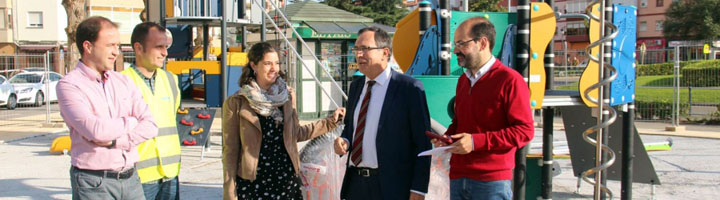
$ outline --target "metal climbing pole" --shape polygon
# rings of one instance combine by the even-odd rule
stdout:
[[[594,185],[594,199],[604,199],[605,195],[612,197],[612,192],[605,185],[606,176],[604,174],[606,169],[615,162],[615,153],[607,144],[608,127],[614,122],[617,116],[616,110],[609,105],[609,85],[617,76],[616,69],[610,64],[611,50],[608,45],[612,43],[612,39],[617,35],[617,29],[608,18],[612,8],[610,4],[604,0],[599,0],[589,4],[586,9],[586,13],[590,17],[591,23],[599,23],[601,38],[587,46],[587,53],[590,62],[595,62],[599,64],[598,83],[593,84],[583,92],[583,95],[592,102],[598,105],[594,114],[596,117],[596,125],[589,128],[583,133],[583,139],[596,147],[595,152],[595,167],[587,170],[581,174],[581,178],[585,181]],[[598,91],[598,96],[593,98],[590,94],[597,89]],[[599,47],[599,51],[595,54],[590,50],[595,47]],[[593,13],[596,8],[599,12],[599,16]],[[594,174],[594,179],[587,178]],[[594,140],[590,135],[595,133]],[[610,12],[607,12],[609,8]]]

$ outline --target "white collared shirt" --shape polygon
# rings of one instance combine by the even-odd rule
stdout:
[[[475,74],[472,74],[471,70],[467,70],[466,69],[465,74],[469,79],[471,83],[471,87],[470,85],[471,89],[477,81],[489,71],[494,63],[495,63],[496,59],[493,55]]]
[[[375,78],[376,83],[373,85],[365,120],[365,131],[363,136],[362,151],[362,161],[358,167],[378,168],[376,145],[376,141],[378,129],[379,120],[391,76],[391,71],[390,67],[386,67],[386,69]],[[362,105],[362,101],[366,93],[368,84],[366,83],[372,79],[365,77],[365,83],[354,111],[353,122],[354,125],[353,130],[353,139],[355,135],[354,131],[356,130],[360,109]],[[353,166],[355,165],[351,162],[350,162]]]

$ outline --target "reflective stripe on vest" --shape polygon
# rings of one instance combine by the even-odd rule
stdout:
[[[160,68],[155,75],[155,83],[154,92],[150,90],[142,77],[132,68],[127,68],[122,73],[129,77],[132,82],[138,87],[153,115],[155,122],[159,129],[158,134],[155,138],[149,139],[137,146],[138,153],[140,158],[136,165],[140,181],[144,183],[164,178],[169,178],[176,177],[179,173],[181,152],[178,134],[176,124],[176,111],[179,105],[178,87],[174,75]]]
[[[168,71],[165,71],[168,78],[173,96],[173,105],[176,105],[180,102],[176,102],[178,99],[179,87],[177,83],[173,77],[177,77],[175,75]]]

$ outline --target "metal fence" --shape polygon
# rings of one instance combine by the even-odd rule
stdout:
[[[689,66],[701,60],[714,58],[693,47],[688,48],[651,50],[643,52],[638,51],[636,86],[636,100],[637,120],[669,121],[675,118],[682,120],[720,117],[720,69],[702,69],[688,70],[685,66]],[[56,100],[55,86],[57,82],[65,73],[65,64],[64,55],[60,53],[48,53],[44,54],[28,54],[0,55],[0,80],[2,84],[0,92],[0,125],[40,124],[61,121]],[[561,50],[555,52],[554,88],[561,90],[577,90],[579,79],[586,66],[585,55],[583,51]],[[135,57],[134,52],[123,52],[123,63],[134,63]],[[352,57],[345,58],[343,54],[337,59],[328,59],[334,63],[353,63]],[[338,66],[329,63],[333,70],[339,71],[349,66]],[[676,58],[681,61],[678,70],[674,70],[674,62]],[[351,76],[355,70],[348,70],[344,76]],[[294,75],[294,70],[290,70],[290,76]],[[287,66],[294,69],[293,64]]]
[[[62,71],[56,69],[61,69],[63,59],[61,55],[52,53],[44,54],[29,54],[7,55],[0,55],[0,72],[2,84],[2,90],[0,93],[0,125],[5,126],[31,127],[61,121],[57,104],[57,94],[55,90],[55,86],[62,77]]]
[[[720,117],[720,69],[691,69],[685,67],[693,65],[701,65],[698,61],[714,58],[693,47],[690,48],[647,50],[643,56],[638,56],[637,60],[636,77],[636,120],[644,120],[673,122],[674,117],[682,121],[707,119]],[[556,51],[554,86],[560,90],[577,90],[579,79],[586,65],[582,51]],[[675,58],[679,60],[679,69],[675,70]],[[636,55],[643,55],[639,50]]]

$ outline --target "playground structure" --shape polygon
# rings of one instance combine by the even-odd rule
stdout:
[[[239,89],[237,84],[225,82],[229,79],[237,80],[241,76],[242,67],[247,66],[247,54],[243,52],[243,46],[237,46],[229,47],[227,40],[227,27],[261,26],[264,21],[262,16],[263,8],[254,2],[231,0],[200,0],[196,1],[178,0],[148,0],[146,7],[148,11],[148,20],[155,22],[167,27],[173,34],[173,43],[169,51],[170,59],[165,66],[167,70],[179,76],[181,90],[183,99],[199,100],[203,102],[204,107],[220,107],[224,99]],[[221,27],[220,47],[211,47],[209,29],[213,27]],[[191,45],[193,38],[192,27],[202,28],[202,48],[195,48]]]
[[[603,186],[607,179],[622,180],[621,199],[632,199],[632,182],[660,184],[654,171],[633,174],[633,169],[654,169],[633,126],[635,18],[637,14],[634,7],[611,5],[609,1],[599,0],[589,4],[585,14],[566,14],[552,12],[552,1],[531,3],[526,0],[519,0],[517,13],[492,13],[452,11],[448,9],[448,0],[432,2],[420,2],[421,7],[411,13],[397,24],[394,42],[395,49],[404,49],[394,52],[394,56],[404,72],[424,82],[431,116],[434,121],[448,127],[452,118],[453,100],[458,77],[463,73],[449,47],[455,28],[466,19],[477,16],[488,18],[495,25],[497,33],[493,54],[501,61],[524,75],[531,91],[530,107],[543,113],[543,147],[542,162],[536,157],[527,158],[538,162],[526,162],[527,148],[518,151],[514,184],[514,199],[552,199],[552,134],[553,114],[556,108],[562,110],[575,176],[594,185],[594,199],[613,197],[613,193]],[[253,0],[240,3],[230,0],[203,0],[197,5],[184,3],[178,0],[149,0],[150,20],[165,23],[203,26],[204,46],[202,61],[170,61],[166,69],[181,76],[181,84],[203,83],[205,102],[208,107],[219,107],[224,99],[229,95],[247,59],[242,60],[242,53],[228,53],[226,38],[228,26],[260,25],[264,35],[265,18],[279,32],[280,28],[264,7],[262,0]],[[552,90],[553,68],[551,43],[557,18],[584,18],[590,23],[591,43],[588,47],[589,63],[581,79],[579,91],[562,91]],[[208,61],[209,55],[214,49],[208,49],[208,30],[209,26],[220,26],[222,34],[219,61]],[[607,173],[607,170],[617,170],[616,155],[610,147],[617,149],[620,140],[607,140],[613,134],[622,139],[622,173]],[[618,118],[614,106],[622,109],[622,123],[614,123]],[[532,182],[525,188],[526,181],[538,176],[542,177],[540,183]],[[302,58],[294,45],[287,45],[291,52]],[[195,82],[198,71],[205,76],[203,82]],[[276,20],[291,24],[284,15]],[[267,7],[277,10],[277,5],[271,1]],[[306,62],[299,62],[305,69],[312,72]],[[531,170],[539,167],[525,163],[540,163],[541,170]],[[319,87],[326,96],[330,96],[325,88]],[[342,90],[336,82],[331,85],[336,89]],[[319,78],[311,74],[316,83],[320,84]],[[339,108],[339,103],[331,99],[332,104]],[[322,63],[316,56],[312,55],[316,63]],[[537,175],[525,171],[542,171]],[[307,44],[300,38],[302,45],[307,48]],[[290,43],[287,37],[283,35],[285,42]],[[232,59],[236,54],[239,60]],[[293,29],[294,35],[300,35]],[[328,71],[322,70],[329,77]],[[188,85],[181,85],[184,90]]]
[[[516,170],[514,184],[514,199],[552,199],[552,141],[554,112],[557,107],[562,111],[575,176],[594,185],[594,199],[613,198],[613,193],[604,186],[607,179],[622,180],[622,199],[632,199],[632,182],[646,183],[655,185],[660,183],[633,125],[635,64],[636,8],[631,6],[613,5],[609,1],[601,0],[590,3],[586,9],[586,14],[572,14],[554,13],[551,8],[553,1],[539,2],[519,1],[516,13],[492,13],[451,11],[447,9],[448,1],[438,2],[421,1],[420,7],[398,23],[394,41],[395,50],[413,45],[418,48],[393,54],[404,71],[423,81],[426,89],[431,117],[444,126],[448,126],[452,117],[454,87],[462,71],[455,61],[455,56],[449,54],[450,41],[458,24],[471,17],[485,17],[494,24],[497,32],[493,53],[497,59],[524,75],[530,89],[530,107],[543,112],[543,148],[542,161],[528,163],[540,163],[542,170],[533,170],[536,166],[526,164],[526,155],[527,150],[519,150],[516,156]],[[555,30],[556,18],[584,18],[590,25],[590,44],[586,50],[589,56],[588,65],[582,75],[578,91],[563,91],[551,90],[554,64],[551,43]],[[541,176],[541,183],[530,183],[525,189],[525,180],[533,180],[533,176]],[[621,108],[623,115],[618,117],[615,107]],[[623,153],[617,155],[612,149],[621,148]],[[615,162],[617,156],[622,156],[622,162]],[[632,174],[633,169],[641,169],[639,173]],[[536,156],[531,156],[527,160],[537,160]],[[621,123],[614,123],[618,118],[623,119]],[[610,135],[614,136],[612,141],[608,140]],[[542,171],[533,175],[532,171]],[[614,173],[620,169],[623,173]]]

